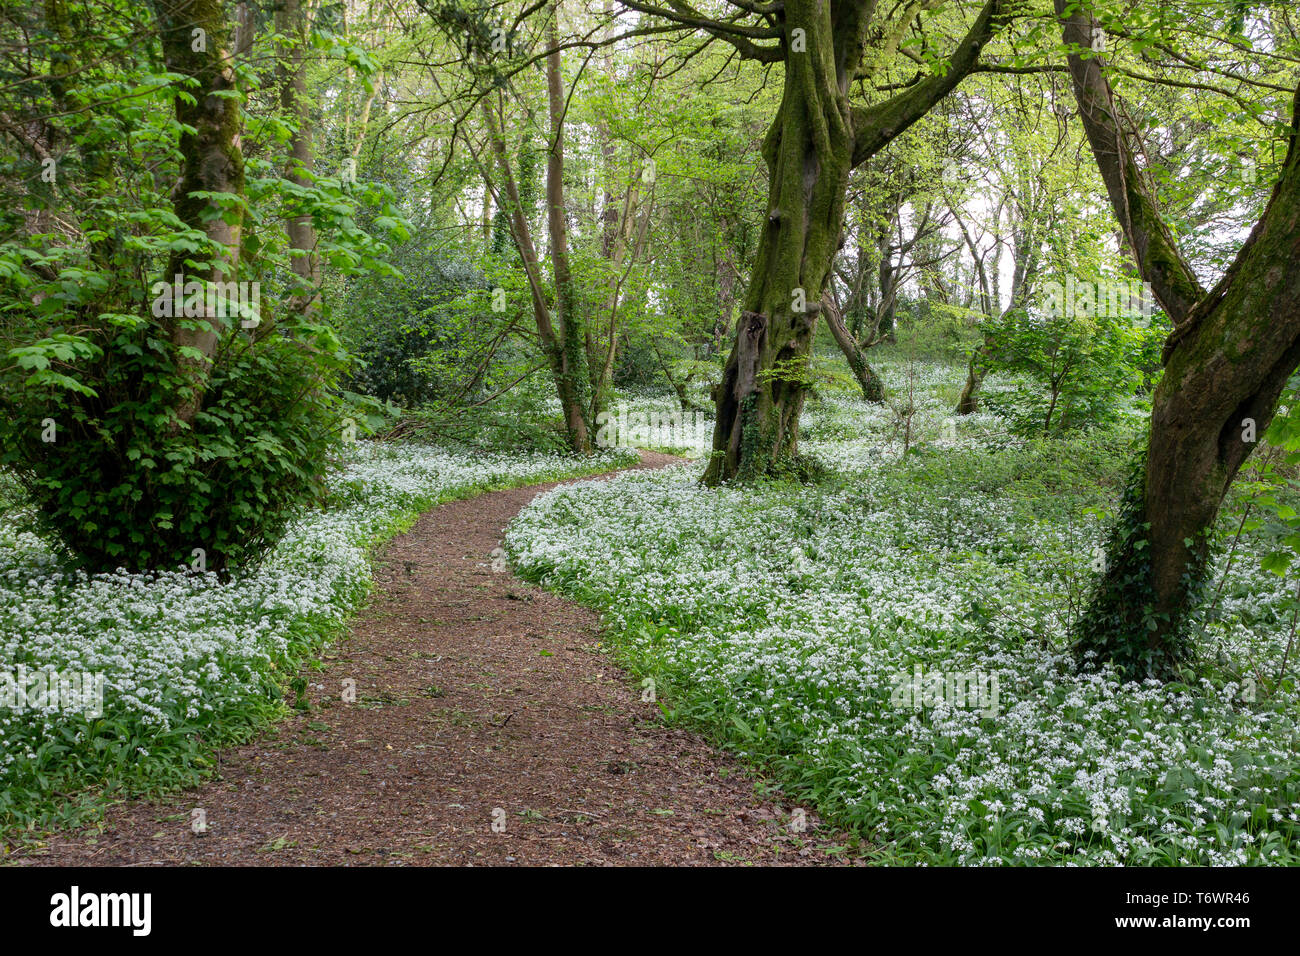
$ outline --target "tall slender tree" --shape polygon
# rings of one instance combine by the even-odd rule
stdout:
[[[205,235],[210,246],[199,259],[183,248],[172,256],[167,279],[178,273],[214,283],[233,280],[239,265],[244,209],[244,165],[241,147],[241,115],[230,48],[231,32],[222,0],[156,0],[154,5],[164,61],[168,70],[192,80],[188,95],[175,97],[176,118],[183,128],[178,145],[184,161],[174,195],[174,208],[179,221]],[[190,424],[200,409],[212,361],[223,334],[223,322],[205,306],[201,315],[187,318],[181,309],[172,320],[171,336],[185,383],[176,408],[177,423]]]

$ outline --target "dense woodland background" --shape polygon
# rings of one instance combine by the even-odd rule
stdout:
[[[151,618],[75,592],[118,575],[169,587],[195,642],[247,612],[268,579],[324,581],[320,606],[288,608],[272,643],[165,653],[187,693],[174,705],[161,690],[51,743],[49,726],[12,726],[8,815],[48,819],[57,779],[129,779],[132,748],[162,733],[145,784],[185,782],[205,770],[195,727],[218,739],[264,721],[284,681],[272,671],[307,657],[366,590],[365,551],[436,500],[499,484],[594,471],[628,461],[632,444],[687,455],[699,466],[541,499],[512,526],[505,548],[518,571],[603,608],[625,639],[625,664],[673,689],[675,712],[778,771],[843,823],[889,834],[909,860],[1055,859],[1113,837],[1099,859],[1156,862],[1291,860],[1296,852],[1295,647],[1297,619],[1300,314],[1300,22],[1289,3],[780,0],[537,0],[0,1],[0,497],[5,505],[1,660],[39,667],[107,655],[102,621],[149,659]],[[870,698],[894,673],[935,655],[1017,675],[1010,722],[947,729],[952,761],[999,753],[1047,776],[1008,782],[987,767],[955,772],[932,740],[893,752]],[[814,672],[733,671],[740,634],[780,643],[771,660],[818,662]],[[719,560],[739,570],[711,607],[690,597]],[[1057,761],[1113,750],[1114,760],[1073,783]],[[70,633],[33,634],[74,607],[93,609]],[[197,674],[207,662],[244,675],[218,693]],[[964,817],[940,806],[938,779],[968,797]],[[1029,756],[1017,749],[1046,734],[1063,749]],[[1172,702],[1205,724],[1184,740]],[[348,571],[327,570],[330,548],[348,552]],[[338,539],[302,544],[329,520]],[[1155,749],[1130,761],[1130,738]]]

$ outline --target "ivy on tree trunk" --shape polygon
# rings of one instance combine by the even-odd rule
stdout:
[[[175,97],[176,120],[183,126],[179,146],[183,159],[180,179],[174,194],[175,215],[188,226],[205,234],[210,244],[209,257],[194,267],[188,264],[194,253],[179,251],[173,255],[165,282],[177,274],[212,282],[232,281],[238,268],[244,209],[244,164],[240,144],[240,102],[236,96],[233,63],[226,46],[228,30],[222,0],[171,0],[154,4],[164,60],[168,70],[196,81],[185,90],[190,95]],[[184,384],[178,399],[175,418],[182,423],[191,423],[201,407],[211,363],[224,331],[224,319],[206,314],[188,319],[181,314],[173,317],[170,335]]]
[[[1184,260],[1134,157],[1137,152],[1117,118],[1116,100],[1103,70],[1104,58],[1090,53],[1099,25],[1084,11],[1067,12],[1067,0],[1055,0],[1069,54],[1068,63],[1083,124],[1113,207],[1143,278],[1175,325],[1164,351],[1165,372],[1155,392],[1147,450],[1138,464],[1119,519],[1111,535],[1102,576],[1079,628],[1078,650],[1088,659],[1110,660],[1135,677],[1180,677],[1191,652],[1187,636],[1195,615],[1209,551],[1209,537],[1228,488],[1273,417],[1285,383],[1300,364],[1300,194],[1300,154],[1296,142],[1300,118],[1300,88],[1294,97],[1287,155],[1265,212],[1216,287],[1205,292]]]

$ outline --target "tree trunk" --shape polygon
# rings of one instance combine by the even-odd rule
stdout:
[[[885,230],[879,236],[880,256],[878,270],[878,280],[880,292],[880,300],[874,317],[873,338],[894,343],[896,339],[895,318],[897,306],[897,296],[898,272],[893,261],[893,249],[890,230]]]
[[[547,223],[555,291],[554,321],[545,288],[539,257],[520,188],[511,163],[501,123],[485,98],[481,105],[488,141],[501,178],[501,191],[493,190],[498,212],[516,246],[528,283],[540,347],[551,371],[560,404],[569,446],[577,454],[588,454],[592,449],[587,403],[584,337],[576,306],[576,294],[569,265],[566,214],[563,186],[564,164],[563,125],[565,100],[561,79],[561,63],[556,20],[559,10],[554,8],[548,29],[546,73],[551,140],[548,152],[546,184]],[[531,181],[530,149],[520,150],[520,166],[525,185]],[[492,184],[488,164],[480,162],[480,169],[487,183]]]
[[[968,368],[968,375],[955,410],[956,415],[966,415],[976,413],[979,407],[978,392],[987,371],[985,363],[988,357],[987,344],[981,344],[972,355]]]
[[[546,191],[549,240],[556,294],[556,328],[558,339],[552,346],[552,363],[570,445],[574,453],[585,454],[592,450],[587,412],[584,336],[568,255],[568,241],[564,187],[564,148],[563,125],[566,103],[562,84],[560,47],[558,37],[559,2],[553,3],[548,29],[548,51],[546,59],[546,72],[551,143],[548,155]]]
[[[311,186],[314,166],[312,147],[313,129],[307,92],[304,51],[308,42],[308,26],[301,0],[283,0],[276,12],[276,31],[280,38],[282,47],[277,65],[281,108],[289,119],[293,131],[290,139],[286,178],[299,187]],[[291,215],[287,220],[286,227],[291,253],[290,267],[299,281],[289,304],[290,311],[299,314],[311,313],[319,308],[320,265],[316,250],[317,239],[310,215]]]
[[[805,398],[806,366],[821,298],[839,245],[849,174],[917,121],[974,68],[982,48],[999,24],[999,0],[988,0],[941,74],[931,75],[890,99],[867,108],[851,106],[847,96],[870,40],[873,3],[828,4],[817,0],[786,0],[779,13],[785,74],[781,104],[765,139],[763,153],[769,172],[768,210],[734,340],[721,383],[713,389],[717,409],[712,455],[702,480],[707,486],[772,473],[797,456],[798,424]]]
[[[712,457],[703,480],[708,484],[765,474],[797,453],[798,424],[805,398],[804,370],[824,287],[838,246],[854,143],[844,112],[845,96],[836,86],[829,18],[814,17],[803,3],[787,7],[787,24],[807,29],[807,52],[788,57],[782,102],[762,148],[770,172],[768,215],[761,237],[734,344],[715,395],[717,410]]]
[[[1300,159],[1296,130],[1300,123],[1300,88],[1295,96],[1287,157],[1263,216],[1216,287],[1206,294],[1182,259],[1115,116],[1114,99],[1098,58],[1068,57],[1079,111],[1116,213],[1143,275],[1176,327],[1165,347],[1165,373],[1155,392],[1147,453],[1138,467],[1110,540],[1105,571],[1080,625],[1078,651],[1114,662],[1132,677],[1176,678],[1191,654],[1187,634],[1204,576],[1210,533],[1231,482],[1271,420],[1286,381],[1300,364],[1300,271],[1293,266],[1300,258]],[[1066,0],[1056,0],[1066,42],[1086,49],[1097,26],[1084,11],[1065,15]]]
[[[1136,676],[1174,677],[1190,654],[1186,639],[1189,614],[1198,604],[1212,530],[1227,489],[1271,420],[1287,380],[1300,364],[1300,272],[1293,265],[1300,257],[1300,165],[1293,132],[1289,157],[1266,213],[1231,270],[1175,334],[1163,377],[1156,389],[1145,463],[1111,539],[1106,571],[1081,626],[1079,649],[1115,662]]]
[[[226,94],[236,89],[232,61],[226,51],[227,31],[222,0],[158,0],[155,7],[164,60],[169,71],[198,80],[191,92],[193,103],[180,96],[174,100],[177,122],[192,129],[181,133],[179,145],[183,158],[180,180],[172,199],[177,217],[188,226],[201,231],[218,250],[199,266],[187,268],[186,261],[193,253],[174,253],[167,278],[188,272],[193,278],[215,282],[233,281],[238,266],[243,213],[242,204],[226,207],[200,193],[244,196],[244,165],[240,145],[240,103]],[[190,424],[200,409],[211,365],[227,321],[206,311],[204,315],[188,319],[180,315],[171,321],[170,337],[177,354],[177,366],[185,382],[178,397],[175,416],[179,423]]]
[[[1013,273],[1011,279],[1010,302],[999,318],[1005,319],[1011,311],[1026,308],[1038,270],[1039,250],[1039,234],[1037,224],[1030,221],[1032,213],[1021,206],[1017,206],[1016,213],[1020,223],[1013,231]],[[968,367],[968,375],[955,410],[956,415],[974,414],[979,408],[979,390],[989,369],[989,362],[995,357],[995,347],[986,334],[981,343],[972,354]],[[1051,229],[1053,224],[1049,221],[1046,228]],[[986,305],[992,306],[986,298]]]
[[[828,325],[861,389],[865,400],[874,403],[883,403],[885,399],[883,382],[867,361],[864,353],[856,339],[845,325],[838,309],[828,298],[822,301]]]

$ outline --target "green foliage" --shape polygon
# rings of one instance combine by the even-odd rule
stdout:
[[[1262,437],[1273,452],[1258,462],[1259,473],[1254,482],[1254,493],[1251,500],[1271,518],[1275,533],[1275,547],[1263,557],[1261,563],[1264,570],[1284,577],[1300,556],[1300,513],[1296,497],[1300,487],[1300,375],[1294,375],[1289,382],[1280,408]]]
[[[372,396],[341,390],[340,397],[344,415],[343,422],[345,433],[351,429],[355,429],[356,435],[373,436],[390,428],[401,418],[401,409],[390,402],[384,402]],[[354,436],[344,434],[345,441]]]
[[[1011,310],[985,323],[990,370],[1027,377],[1037,388],[1018,388],[1007,392],[987,387],[983,397],[989,408],[1007,418],[1017,435],[1053,435],[1075,429],[1096,427],[1117,420],[1146,381],[1143,374],[1153,348],[1157,350],[1165,332],[1155,326],[1143,328],[1123,317],[1064,315]]]
[[[977,314],[966,308],[946,304],[937,300],[924,300],[917,302],[904,300],[898,305],[897,326],[898,350],[917,359],[953,361],[977,345],[972,320]],[[885,353],[889,353],[888,346],[881,346]]]
[[[349,360],[329,328],[332,288],[297,275],[284,223],[292,218],[311,222],[315,254],[329,276],[394,275],[385,240],[408,235],[391,188],[346,176],[308,175],[300,182],[286,178],[294,120],[281,116],[278,92],[266,97],[258,67],[242,57],[235,65],[239,86],[212,94],[236,101],[245,112],[228,193],[198,189],[173,195],[194,131],[176,119],[175,106],[203,94],[194,80],[169,72],[162,62],[154,13],[114,2],[90,9],[75,0],[22,12],[22,27],[43,37],[37,57],[17,67],[0,95],[0,110],[34,137],[0,155],[0,343],[0,465],[10,468],[37,512],[31,520],[74,560],[93,570],[204,566],[219,571],[257,560],[301,508],[318,499],[342,425],[336,386]],[[214,271],[257,292],[220,320],[211,360],[187,333],[203,326],[194,313],[160,316],[151,299],[156,280],[202,280]],[[358,46],[322,35],[315,40],[324,57],[348,64],[365,83],[373,66]],[[194,225],[217,218],[236,228],[237,249]],[[259,32],[257,43],[271,47],[277,40]],[[271,115],[253,117],[248,111],[264,107]]]
[[[258,339],[236,336],[217,358],[204,403],[191,428],[175,416],[176,398],[186,387],[152,323],[141,321],[111,330],[96,343],[82,340],[83,361],[65,367],[76,387],[45,379],[18,381],[16,372],[3,373],[5,415],[0,419],[0,464],[11,468],[36,506],[36,526],[62,544],[68,553],[89,568],[143,570],[191,566],[195,549],[203,549],[207,569],[222,570],[257,560],[299,510],[321,497],[331,449],[339,439],[338,401],[330,391],[346,359],[332,333],[320,326],[280,329]]]
[[[394,259],[403,273],[400,281],[377,275],[363,276],[349,285],[339,324],[340,334],[359,364],[348,380],[351,389],[408,407],[436,400],[461,384],[478,350],[487,344],[490,328],[474,320],[487,311],[484,277],[468,265],[445,259],[431,249],[412,245],[397,248]],[[457,305],[457,300],[472,289],[480,307],[473,312]]]
[[[516,454],[534,452],[564,455],[570,451],[563,428],[535,391],[525,388],[506,394],[491,404],[472,406],[452,406],[437,401],[409,411],[392,434],[463,450]]]

